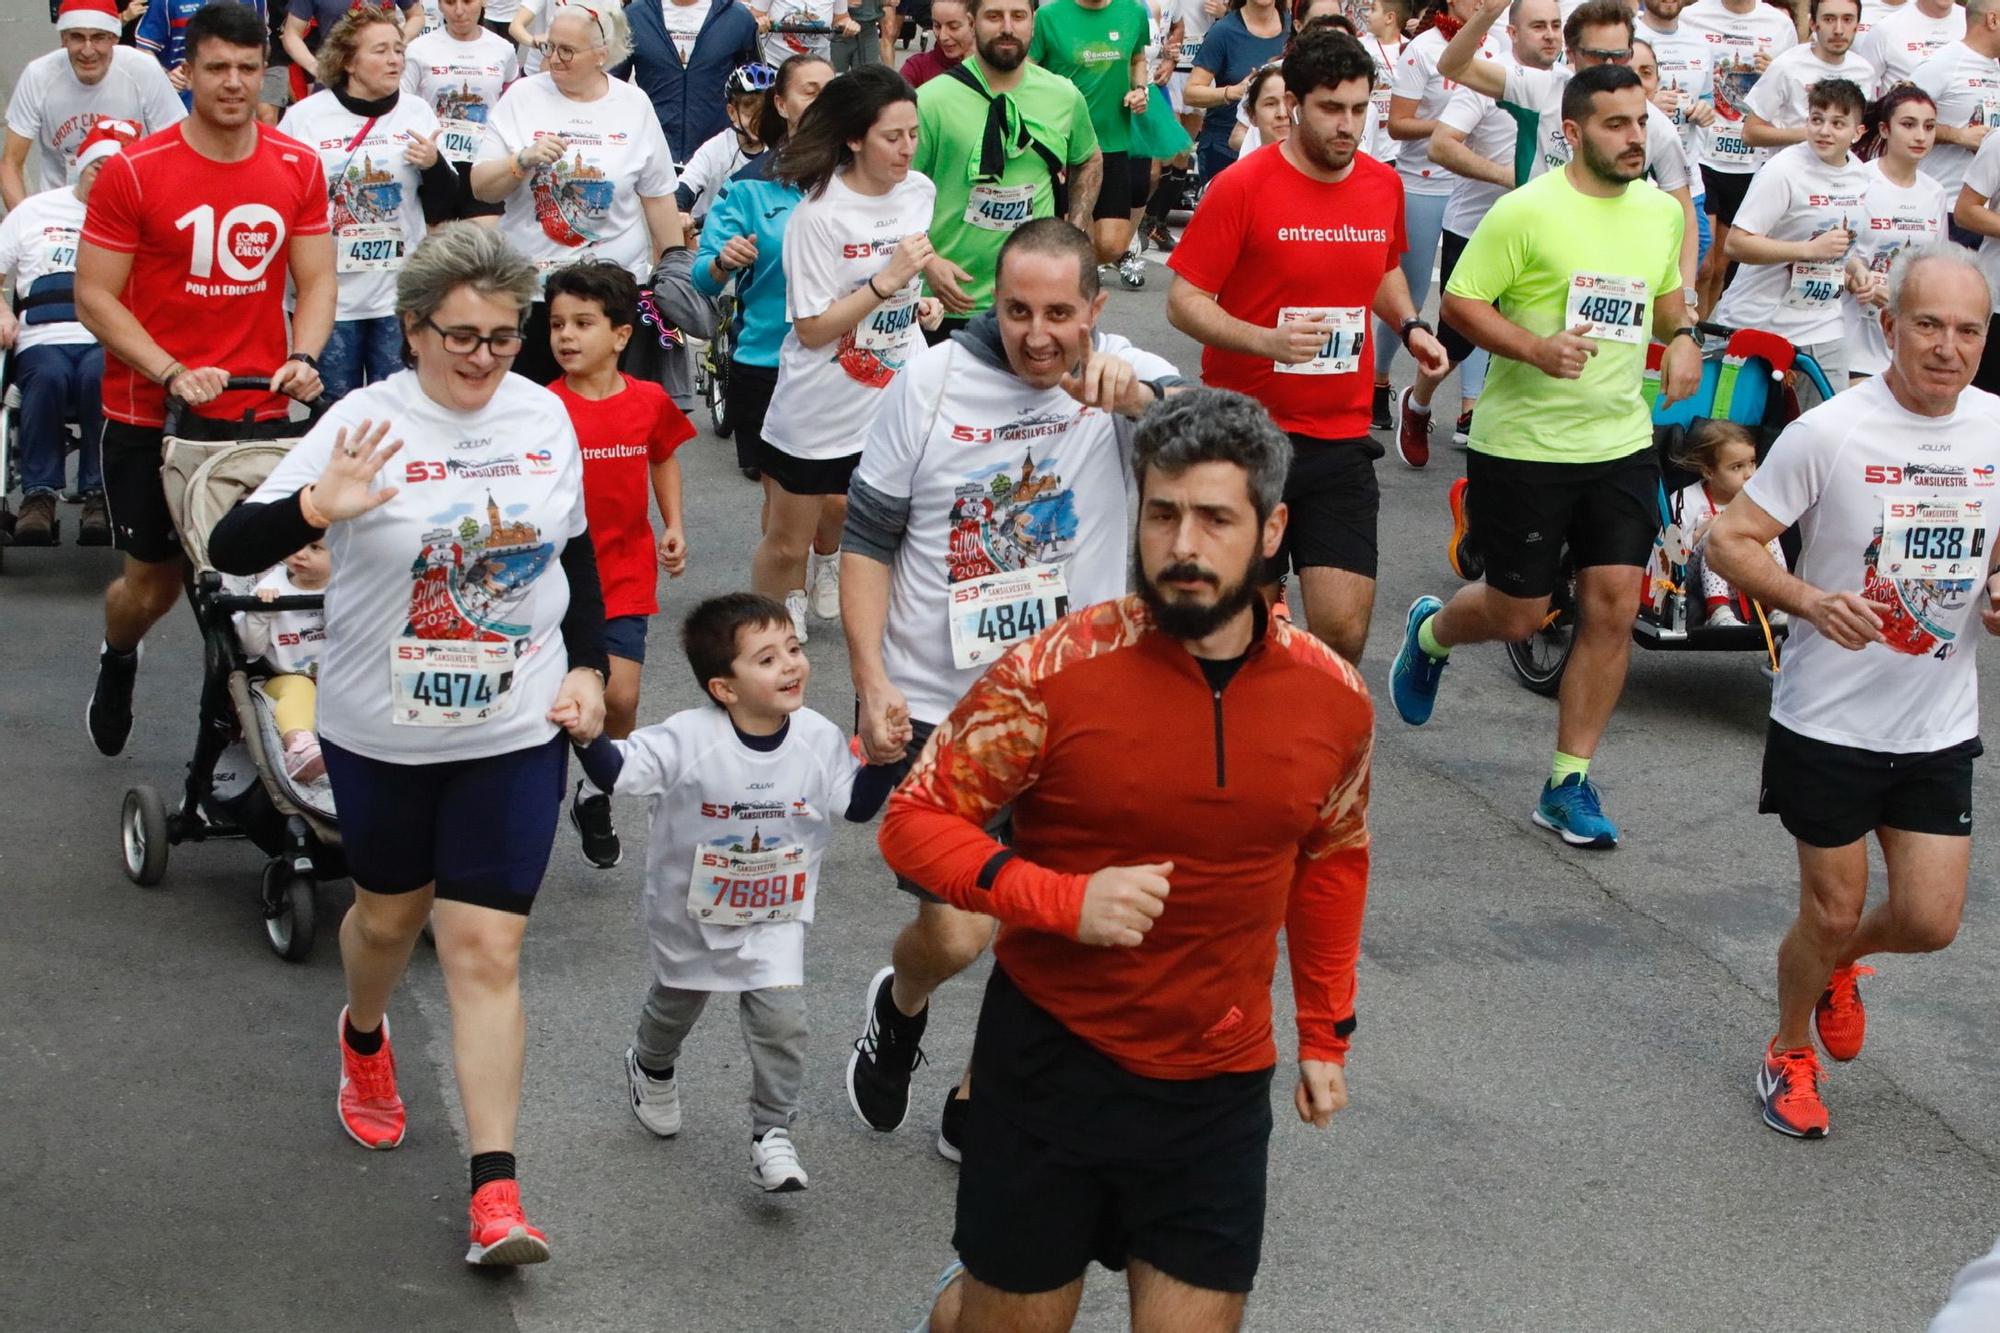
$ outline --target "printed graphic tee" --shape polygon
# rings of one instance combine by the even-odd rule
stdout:
[[[586,506],[607,616],[650,616],[658,612],[657,582],[660,576],[650,515],[653,493],[650,468],[671,458],[678,447],[699,433],[659,384],[623,375],[624,390],[597,401],[578,396],[560,376],[549,386],[569,415],[581,450]]]
[[[443,29],[426,33],[408,46],[403,77],[403,91],[428,103],[444,132],[438,143],[445,159],[464,169],[477,157],[488,117],[505,89],[519,76],[518,60],[513,45],[483,27],[473,39],[462,42]]]

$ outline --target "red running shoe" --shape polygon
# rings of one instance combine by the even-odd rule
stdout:
[[[1875,975],[1871,967],[1851,965],[1833,971],[1827,988],[1815,1006],[1814,1017],[1816,1031],[1827,1054],[1838,1062],[1852,1061],[1860,1053],[1865,1039],[1866,1013],[1858,992],[1858,977]]]
[[[376,1054],[364,1056],[356,1052],[346,1043],[347,1009],[343,1006],[336,1031],[341,1053],[341,1075],[336,1106],[343,1129],[362,1147],[377,1150],[393,1149],[400,1144],[406,1131],[405,1107],[396,1089],[395,1068],[388,1019],[383,1019],[381,1048]]]
[[[1829,1131],[1829,1115],[1818,1090],[1822,1075],[1817,1055],[1810,1046],[1778,1052],[1773,1039],[1758,1070],[1757,1087],[1764,1122],[1778,1132],[1801,1138],[1824,1138]]]
[[[472,1196],[469,1207],[470,1241],[465,1262],[476,1265],[514,1266],[545,1262],[552,1256],[545,1234],[527,1223],[521,1204],[518,1182],[514,1180],[498,1180],[482,1185]]]
[[[1398,455],[1407,466],[1417,470],[1427,466],[1430,455],[1430,434],[1433,416],[1430,412],[1417,410],[1411,400],[1411,389],[1405,388],[1397,396],[1399,423],[1397,442]]]

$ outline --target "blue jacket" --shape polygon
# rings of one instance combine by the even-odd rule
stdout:
[[[155,0],[139,20],[134,31],[134,41],[137,47],[155,56],[165,70],[170,71],[185,62],[184,30],[189,20],[206,0]],[[253,7],[260,17],[266,17],[266,0],[242,0]],[[183,105],[191,106],[191,92],[182,92]]]
[[[755,238],[759,252],[753,264],[735,274],[738,303],[735,319],[733,360],[769,369],[779,365],[779,352],[788,328],[785,278],[782,255],[786,225],[804,195],[797,187],[770,180],[767,174],[775,153],[768,149],[746,165],[721,189],[704,222],[691,276],[694,287],[713,298],[720,295],[723,284],[716,282],[711,264],[729,239],[742,234]]]
[[[651,100],[677,163],[686,161],[698,147],[727,126],[724,87],[728,76],[735,67],[756,59],[757,29],[749,8],[738,0],[713,0],[685,67],[665,27],[661,6],[673,0],[632,0],[626,10],[633,45],[632,78]]]

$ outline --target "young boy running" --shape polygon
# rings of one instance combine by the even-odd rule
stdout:
[[[673,1137],[683,1125],[676,1071],[682,1045],[713,992],[737,992],[752,1071],[752,1179],[766,1192],[803,1191],[809,1182],[790,1136],[802,1085],[806,1032],[802,950],[835,812],[854,822],[869,819],[885,801],[896,769],[864,768],[839,727],[803,704],[810,668],[783,603],[739,592],[701,602],[684,622],[683,645],[697,680],[714,707],[693,707],[621,740],[601,738],[579,754],[585,770],[603,790],[651,798],[653,823],[643,901],[655,972],[625,1064],[635,1116],[656,1136]]]
[[[660,386],[619,372],[618,356],[633,333],[632,314],[639,298],[636,283],[620,265],[587,261],[555,271],[548,280],[551,350],[564,375],[549,386],[566,407],[582,449],[586,510],[605,596],[605,642],[611,669],[605,692],[607,736],[623,739],[635,728],[648,619],[659,610],[656,566],[679,578],[686,562],[680,467],[674,451],[698,432]],[[569,811],[588,860],[600,869],[617,866],[622,854],[607,795],[586,777],[579,781]],[[646,499],[648,481],[664,524],[656,544]]]

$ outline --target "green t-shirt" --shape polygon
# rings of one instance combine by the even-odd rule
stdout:
[[[1122,102],[1132,89],[1131,65],[1134,57],[1144,51],[1149,37],[1149,17],[1139,0],[1112,0],[1098,8],[1089,8],[1075,0],[1053,0],[1036,12],[1028,57],[1051,72],[1072,82],[1083,94],[1102,150],[1108,153],[1128,151],[1131,115]]]
[[[1654,298],[1681,287],[1678,259],[1685,218],[1677,201],[1648,182],[1635,182],[1615,199],[1583,195],[1570,184],[1565,170],[1553,170],[1500,198],[1478,226],[1454,268],[1447,292],[1491,303],[1514,324],[1543,337],[1587,319],[1597,320],[1596,351],[1577,380],[1555,380],[1529,364],[1495,356],[1474,418],[1469,448],[1489,455],[1527,461],[1589,463],[1624,457],[1651,444],[1653,426],[1642,388]]]
[[[948,75],[930,79],[918,90],[919,142],[911,167],[936,183],[936,205],[930,237],[936,251],[972,274],[965,288],[977,312],[992,305],[994,273],[999,250],[1011,230],[1027,220],[1055,215],[1054,193],[1046,161],[1032,146],[1016,146],[1016,135],[1004,134],[1003,169],[997,178],[977,180],[988,119],[988,97]],[[1083,96],[1072,83],[1029,62],[1021,67],[1022,81],[1003,96],[1010,105],[1007,125],[1020,127],[1069,167],[1089,160],[1099,148]],[[961,65],[986,87],[976,57]]]

